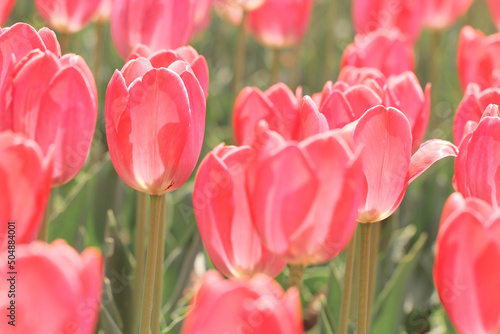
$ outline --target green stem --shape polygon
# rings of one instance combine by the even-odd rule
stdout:
[[[372,308],[375,296],[376,288],[377,266],[377,261],[379,245],[381,226],[382,222],[377,222],[373,224],[371,235],[370,246],[370,275],[369,290],[368,311],[368,315],[371,320],[372,314]],[[368,330],[369,332],[371,323],[369,321],[368,326]]]
[[[348,245],[346,253],[346,261],[345,266],[342,297],[340,315],[338,334],[347,334],[348,330],[349,318],[349,314],[352,291],[352,287],[354,271],[355,248],[356,246],[356,234],[354,234],[351,240]]]
[[[302,68],[300,64],[302,47],[301,46],[302,43],[297,44],[293,49],[293,56],[294,60],[293,67],[291,70],[291,74],[290,85],[289,87],[293,87],[294,88],[298,87],[300,79],[301,69]]]
[[[37,240],[43,241],[47,242],[48,238],[48,234],[49,218],[51,209],[52,199],[52,190],[50,195],[49,193],[49,199],[48,197],[47,202],[41,225],[39,231],[37,238]]]
[[[371,279],[370,276],[370,251],[371,247],[370,243],[371,239],[371,233],[373,225],[372,223],[359,223],[360,234],[359,249],[360,270],[358,304],[357,334],[368,334],[369,323],[371,318],[368,314],[369,305],[369,283]]]
[[[247,11],[243,9],[243,14],[240,26],[238,35],[237,48],[235,53],[234,68],[233,94],[233,100],[235,99],[239,91],[244,71],[246,47],[246,34],[247,36],[246,25]]]
[[[162,202],[164,202],[164,195],[150,195],[151,203],[151,210],[150,225],[148,241],[146,265],[145,278],[143,286],[143,294],[141,315],[140,324],[140,334],[149,334],[150,332],[151,317],[154,289],[155,284],[154,284],[156,272],[156,262],[159,237],[159,232],[161,223],[160,221]]]
[[[331,24],[326,31],[326,57],[325,61],[324,82],[331,80],[337,76],[335,72],[336,72],[338,66],[337,61],[336,47],[337,47],[335,32],[333,24]],[[338,22],[338,7],[339,1],[333,0],[329,2],[329,7],[327,11],[329,22]]]
[[[432,85],[431,104],[431,110],[435,110],[436,104],[439,100],[441,91],[441,83],[440,72],[442,63],[441,60],[441,32],[437,30],[431,32],[432,34],[431,38],[432,48],[431,56],[432,56],[431,62],[431,66],[430,81]],[[430,112],[429,126],[430,131],[435,130],[438,125],[439,120],[436,112]]]
[[[94,75],[97,87],[98,93],[100,90],[100,84],[101,80],[100,71],[102,63],[105,35],[105,23],[100,22],[96,22],[96,43],[94,53]]]
[[[279,81],[280,67],[280,60],[281,50],[276,48],[272,50],[272,63],[270,79],[270,84],[272,85],[278,82]]]
[[[136,262],[135,267],[135,275],[133,295],[133,314],[139,314],[141,309],[142,295],[142,289],[144,282],[144,270],[146,251],[146,234],[148,223],[148,210],[147,212],[148,196],[146,193],[138,192],[137,195],[136,228],[135,253],[135,258]],[[131,328],[131,334],[136,333],[139,320],[138,316],[133,318]]]
[[[303,265],[289,265],[289,280],[288,284],[289,288],[292,287],[296,287],[300,290],[302,284],[302,280],[305,268],[305,266]]]
[[[59,37],[61,52],[63,55],[67,53],[68,53],[69,49],[70,39],[70,34],[68,33],[60,33],[60,37]]]
[[[159,237],[159,241],[157,251],[156,271],[155,280],[155,291],[153,303],[152,320],[152,333],[160,333],[161,313],[162,307],[163,285],[164,263],[165,242],[166,226],[166,204],[164,199],[162,203],[160,218]]]

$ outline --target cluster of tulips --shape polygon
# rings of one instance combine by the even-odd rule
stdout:
[[[381,223],[399,208],[409,184],[441,158],[455,157],[454,192],[444,206],[436,244],[434,282],[445,310],[458,332],[469,334],[500,332],[500,206],[500,87],[500,65],[496,51],[500,49],[500,33],[489,37],[467,25],[460,34],[457,58],[460,81],[465,93],[454,120],[453,143],[438,138],[423,142],[430,117],[431,84],[422,88],[415,74],[413,45],[423,28],[445,29],[467,10],[473,1],[352,0],[353,19],[357,37],[344,51],[337,80],[326,82],[321,92],[305,96],[300,87],[293,91],[283,82],[274,83],[264,91],[252,86],[239,90],[243,63],[236,64],[234,73],[236,94],[232,121],[235,145],[220,144],[204,157],[196,172],[192,201],[201,239],[216,270],[209,270],[197,284],[181,333],[301,333],[305,331],[300,295],[303,273],[310,266],[325,264],[346,250],[346,263],[338,333],[346,334],[353,322],[349,315],[353,289],[357,290],[356,333],[369,334]],[[310,0],[92,0],[35,0],[38,11],[50,28],[61,34],[61,44],[93,20],[102,23],[110,20],[113,42],[126,64],[110,78],[105,97],[106,138],[110,157],[118,176],[138,193],[138,209],[134,295],[134,325],[125,332],[161,333],[166,194],[183,186],[196,168],[203,144],[209,77],[207,60],[188,44],[192,35],[201,33],[209,26],[211,7],[242,30],[238,59],[244,56],[245,31],[249,31],[257,40],[277,53],[300,42],[306,31],[314,2]],[[24,22],[0,29],[0,271],[1,333],[94,333],[99,315],[103,282],[103,257],[99,249],[87,248],[80,254],[63,240],[47,243],[49,197],[52,189],[68,183],[79,173],[88,158],[98,114],[98,96],[94,75],[81,56],[63,52],[55,33],[47,27],[37,30]],[[0,3],[0,24],[6,22],[15,0]],[[488,2],[493,18],[500,28],[500,6],[493,0]],[[286,291],[274,278],[286,269],[290,285]],[[15,298],[10,297],[9,272],[15,272]],[[353,287],[354,260],[359,264],[359,281]],[[17,312],[14,318],[7,317],[13,299]],[[145,205],[149,194],[151,206],[149,223]],[[15,238],[9,230],[9,222],[15,223]],[[15,252],[15,264],[6,261]]]

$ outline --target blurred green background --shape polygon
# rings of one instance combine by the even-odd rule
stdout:
[[[109,25],[104,25],[104,50],[99,74],[94,72],[99,92],[99,118],[90,155],[81,173],[71,182],[55,190],[52,196],[49,239],[63,238],[80,251],[90,245],[103,249],[106,259],[106,279],[98,333],[126,333],[130,322],[134,264],[133,249],[136,193],[121,181],[114,170],[107,153],[104,118],[104,99],[107,84],[114,70],[122,67],[124,62],[116,52],[109,31]],[[378,266],[377,294],[374,307],[373,333],[453,333],[433,285],[432,274],[435,240],[443,204],[452,191],[453,159],[448,158],[432,167],[408,188],[404,201],[394,217],[383,223]],[[319,0],[315,3],[307,35],[299,47],[282,52],[280,80],[287,83],[294,91],[298,83],[307,95],[321,91],[326,80],[336,81],[341,54],[354,37],[351,19],[351,0]],[[416,73],[422,86],[433,80],[431,118],[426,139],[437,138],[452,140],[452,121],[462,95],[458,80],[455,60],[458,37],[461,27],[468,24],[488,34],[496,32],[488,13],[484,0],[476,0],[468,12],[449,29],[440,33],[424,30],[415,47]],[[178,333],[195,283],[207,267],[212,267],[199,238],[191,202],[194,173],[190,181],[180,189],[168,195],[167,221],[169,228],[166,241],[164,291],[164,332]],[[220,142],[233,143],[231,123],[233,99],[231,95],[234,52],[236,48],[237,30],[212,12],[212,23],[208,29],[190,42],[208,60],[210,80],[205,138],[201,158]],[[335,333],[339,315],[344,259],[344,254],[326,265],[308,268],[302,293],[304,316],[314,325],[310,333]],[[259,45],[252,37],[248,37],[244,81],[244,86],[256,86],[263,90],[269,87],[272,52]],[[97,42],[96,25],[92,24],[71,37],[67,51],[81,55],[93,70],[96,63],[95,47]],[[6,26],[22,21],[39,28],[46,25],[38,14],[32,0],[18,0]],[[288,273],[286,269],[277,279],[285,286]]]

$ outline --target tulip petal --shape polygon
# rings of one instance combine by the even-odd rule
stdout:
[[[384,104],[380,96],[379,96],[372,90],[366,86],[360,85],[356,85],[348,89],[345,93],[345,97],[349,104],[352,109],[352,113],[355,118],[350,120],[359,119],[366,111],[374,106]]]
[[[365,202],[360,208],[360,215],[357,220],[364,222],[372,222],[381,220],[389,216],[395,210],[395,206],[401,199],[401,194],[405,191],[407,184],[407,176],[411,155],[411,130],[407,118],[399,111],[393,108],[385,108],[381,106],[376,106],[367,111],[359,120],[353,135],[353,139],[356,146],[362,149],[361,158],[368,188]]]
[[[356,119],[356,117],[353,112],[353,108],[344,95],[344,94],[334,89],[321,105],[321,112],[326,118],[328,122],[329,129],[335,129],[340,128],[351,122]],[[350,98],[355,101],[357,101],[362,105],[361,108],[364,108],[366,105],[362,103],[365,102],[357,99],[354,92],[351,92]],[[357,104],[353,107],[359,107]]]
[[[329,128],[327,120],[323,114],[318,111],[318,108],[310,96],[305,96],[300,111],[302,130],[302,136],[305,138],[320,133],[327,132]]]
[[[411,160],[408,172],[408,185],[412,182],[433,164],[443,158],[451,156],[456,157],[458,153],[458,148],[448,141],[437,139],[424,142],[411,158]]]

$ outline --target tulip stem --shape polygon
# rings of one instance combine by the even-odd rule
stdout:
[[[352,238],[348,245],[346,253],[345,271],[344,272],[343,289],[340,314],[338,334],[347,334],[348,330],[350,305],[352,293],[352,287],[354,271],[354,264],[356,245],[356,232]]]
[[[159,239],[157,250],[156,272],[155,279],[155,292],[153,301],[152,322],[152,333],[160,333],[161,313],[162,308],[163,286],[164,262],[165,243],[166,225],[166,207],[165,198],[163,198],[160,216]]]
[[[96,22],[96,43],[94,53],[94,75],[98,91],[99,93],[101,80],[100,70],[102,63],[105,35],[105,23],[100,22]]]
[[[240,25],[239,30],[237,44],[237,48],[235,53],[234,68],[233,94],[233,100],[235,99],[239,91],[242,79],[244,72],[245,59],[246,47],[246,34],[247,36],[246,25],[247,11],[243,9],[243,14]]]
[[[147,253],[145,277],[143,288],[142,306],[140,324],[140,334],[150,334],[151,316],[155,283],[157,251],[158,247],[160,226],[161,223],[160,218],[161,214],[162,200],[164,203],[164,195],[150,195],[151,203],[151,208],[150,227],[149,231]]]
[[[280,62],[281,50],[275,47],[272,51],[272,63],[270,81],[271,86],[279,81],[280,67]]]
[[[133,296],[133,314],[139,314],[141,309],[142,295],[142,287],[144,283],[144,270],[146,251],[146,234],[148,223],[148,210],[147,212],[148,197],[147,193],[137,192],[136,219],[136,229],[135,252],[135,258],[136,262],[135,267],[135,274]],[[137,333],[138,317],[134,317],[131,329],[131,333]]]
[[[372,308],[375,296],[376,287],[377,267],[377,261],[379,244],[380,238],[381,226],[382,222],[376,222],[371,224],[374,226],[372,228],[370,244],[370,269],[369,274],[370,280],[368,294],[369,292],[368,309],[368,315],[371,320],[372,314]],[[368,324],[368,332],[370,329],[370,321]]]
[[[69,50],[70,38],[70,34],[68,33],[61,33],[59,37],[61,52],[62,55],[67,54]]]
[[[303,265],[289,265],[289,279],[288,284],[289,288],[292,287],[296,287],[300,290],[302,284],[302,280],[305,268],[305,266]]]
[[[37,240],[43,241],[47,242],[48,238],[48,231],[50,211],[52,202],[52,197],[50,192],[47,202],[41,225],[39,231],[37,238]]]
[[[437,128],[439,124],[438,114],[436,112],[435,107],[441,92],[441,81],[440,77],[441,61],[441,31],[432,31],[432,53],[430,80],[432,87],[433,92],[431,95],[431,108],[434,112],[430,112],[429,128],[431,131]]]
[[[360,272],[358,294],[358,306],[357,329],[357,334],[368,334],[371,318],[368,313],[369,309],[369,284],[371,280],[370,275],[370,265],[371,235],[373,224],[371,223],[359,223],[360,235],[359,248]]]

